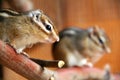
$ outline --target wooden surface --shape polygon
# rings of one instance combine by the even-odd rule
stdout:
[[[105,64],[110,64],[112,72],[117,73],[119,73],[120,71],[120,63],[119,65],[120,57],[119,59],[120,53],[120,32],[120,0],[34,0],[34,3],[35,9],[40,9],[44,11],[51,19],[59,30],[61,30],[64,28],[71,26],[76,26],[84,28],[86,28],[90,26],[97,25],[101,27],[107,32],[109,37],[110,37],[111,41],[111,48],[112,52],[110,54],[106,54],[96,65],[95,63],[95,67],[102,68],[103,68]],[[52,59],[51,52],[51,44],[45,44],[39,45],[39,44],[35,46],[31,49],[27,49],[26,51],[31,54],[29,55],[32,57],[43,59],[50,60]],[[11,75],[11,79],[9,78],[4,80],[13,80],[15,79],[13,75]],[[9,71],[5,71],[6,74],[10,74],[13,72]],[[21,78],[20,78],[16,80],[21,80]]]

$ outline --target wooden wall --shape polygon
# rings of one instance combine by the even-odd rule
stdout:
[[[38,0],[36,4],[36,8],[40,8],[41,9],[50,16],[53,21],[58,29],[60,30],[66,27],[72,26],[76,26],[86,28],[90,26],[97,25],[98,25],[104,29],[108,34],[111,40],[111,47],[112,51],[111,54],[108,54],[103,57],[96,65],[96,67],[98,67],[102,68],[106,63],[110,64],[113,72],[120,72],[120,66],[119,62],[120,60],[119,56],[120,56],[119,52],[120,48],[120,37],[119,39],[120,31],[120,0],[74,0],[76,1],[72,0]],[[45,53],[50,54],[50,52],[45,52]],[[43,52],[39,52],[42,53],[43,53]],[[45,47],[47,47],[46,45]],[[44,51],[44,47],[43,50]]]
[[[97,25],[103,28],[108,34],[111,40],[111,47],[112,51],[110,54],[106,54],[95,66],[99,68],[103,68],[105,64],[110,64],[112,72],[116,73],[120,72],[120,63],[119,65],[120,57],[120,35],[120,0],[34,0],[35,9],[40,9],[44,11],[51,19],[59,30],[61,30],[66,27],[72,26],[76,26],[84,28],[86,28],[90,26]],[[40,45],[38,44],[31,49],[27,49],[26,51],[31,54],[29,55],[32,57],[43,59],[50,60],[52,59],[51,54],[51,44],[44,44]],[[4,75],[6,76],[4,80],[24,80],[24,79],[16,77],[15,77],[14,73],[5,69],[4,73],[7,74],[12,74],[10,75]]]

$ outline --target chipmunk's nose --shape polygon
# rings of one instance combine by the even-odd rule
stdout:
[[[59,39],[60,41],[59,36],[57,36],[56,40],[58,43]]]
[[[59,40],[59,35],[55,32],[53,32],[53,39],[58,42],[60,39]]]
[[[53,35],[53,34],[47,38],[48,41],[52,43],[53,43],[57,41],[58,43],[59,39],[59,36],[57,35]]]
[[[56,35],[53,37],[55,42],[56,40],[58,42],[59,41],[59,37],[60,36]]]
[[[105,48],[107,49],[105,49],[107,53],[110,53],[111,51],[112,50],[108,47]]]
[[[111,53],[111,51],[110,47],[106,46],[104,46],[104,51],[107,53]]]
[[[49,39],[47,39],[48,42],[53,43],[57,41],[58,42],[59,41],[59,37],[57,36],[55,37],[49,37]]]
[[[104,44],[103,47],[105,52],[107,53],[111,53],[111,51],[110,47]]]

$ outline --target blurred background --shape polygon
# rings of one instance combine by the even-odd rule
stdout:
[[[41,9],[44,13],[48,15],[58,29],[58,32],[67,27],[74,26],[85,28],[95,25],[97,25],[104,29],[110,38],[111,42],[111,51],[113,51],[109,54],[106,54],[100,61],[95,64],[95,68],[96,67],[103,69],[103,68],[105,64],[109,64],[111,67],[111,71],[114,73],[119,73],[120,71],[120,50],[120,0],[31,0],[34,7],[34,9]],[[26,52],[29,53],[30,56],[36,58],[48,60],[52,60],[51,49],[51,45],[53,44],[41,44],[43,45],[38,44],[34,46],[33,45],[32,49],[26,49]],[[12,71],[6,68],[4,68],[4,80],[25,80],[24,78],[16,74]],[[10,7],[6,1],[4,0],[5,1],[1,4],[2,8],[10,8]],[[12,0],[11,0],[11,2],[12,4]],[[18,4],[17,2],[16,4]]]

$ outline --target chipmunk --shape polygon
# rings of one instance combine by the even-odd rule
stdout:
[[[106,33],[101,29],[98,27],[91,27],[87,29],[83,29],[72,27],[65,29],[60,32],[59,34],[60,40],[59,42],[55,42],[52,47],[52,52],[53,58],[57,60],[61,60],[65,61],[65,67],[80,66],[80,67],[87,66],[92,67],[94,63],[98,61],[104,54],[105,53],[110,53],[110,40]]]
[[[38,10],[28,11],[29,12],[20,13],[7,9],[4,9],[0,10],[0,39],[5,42],[9,44],[15,49],[17,53],[23,53],[23,50],[28,47],[37,43],[52,43],[56,41],[59,41],[59,39],[56,29],[53,24],[52,22],[42,11]]]

